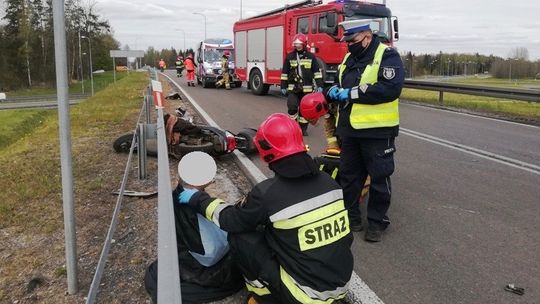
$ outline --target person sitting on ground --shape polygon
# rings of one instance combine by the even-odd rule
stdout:
[[[188,206],[179,204],[179,195],[185,189],[196,189],[203,192],[212,183],[216,174],[217,166],[212,157],[205,153],[197,151],[186,154],[179,162],[178,169],[180,180],[177,187],[173,192],[173,201],[180,275],[182,297],[183,303],[204,303],[221,300],[239,291],[243,285],[243,280],[240,272],[233,260],[227,239],[227,233]],[[157,303],[157,260],[148,267],[145,277],[145,286],[154,303]]]

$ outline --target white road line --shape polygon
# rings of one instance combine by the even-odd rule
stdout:
[[[353,271],[349,285],[349,294],[348,296],[351,302],[355,304],[385,304],[354,271]],[[244,165],[246,170],[251,176],[250,179],[259,182],[268,178],[262,172],[251,160],[241,153],[237,151],[233,154],[238,158],[243,167]],[[194,98],[190,95],[168,75],[161,74],[168,78],[183,94],[208,124],[219,129],[219,126],[197,102]]]
[[[422,140],[456,150],[479,157],[486,159],[529,172],[540,175],[540,166],[507,157],[487,151],[460,144],[437,137],[400,127],[400,133]]]
[[[471,117],[487,120],[503,123],[526,127],[540,129],[540,127],[538,126],[532,125],[516,122],[500,119],[482,116],[468,113],[464,113],[456,111],[450,109],[438,108],[434,106],[426,105],[415,104],[411,103],[403,102],[400,104],[403,105],[420,108],[424,109],[428,109],[434,111],[438,111],[449,112],[458,115],[466,116]],[[413,102],[415,101],[410,101]]]

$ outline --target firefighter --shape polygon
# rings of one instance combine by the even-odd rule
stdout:
[[[307,137],[307,130],[308,122],[302,116],[298,114],[298,109],[300,101],[305,94],[313,92],[315,88],[319,92],[323,92],[323,84],[322,73],[316,58],[313,54],[307,51],[307,46],[308,40],[306,35],[299,33],[293,37],[293,44],[294,50],[287,55],[283,65],[281,77],[281,94],[288,97],[287,103],[288,113],[291,119],[297,120],[302,130],[303,135]]]
[[[352,231],[363,231],[360,211],[357,202],[366,177],[371,175],[371,183],[367,211],[368,226],[364,237],[365,241],[376,242],[381,241],[383,232],[390,223],[387,213],[391,200],[391,182],[390,177],[394,171],[394,154],[396,150],[394,142],[399,130],[399,122],[398,99],[402,89],[404,80],[403,66],[399,55],[396,50],[381,43],[378,37],[372,33],[368,21],[352,20],[339,23],[345,31],[342,40],[347,42],[349,51],[345,56],[338,70],[337,84],[328,90],[327,95],[329,99],[339,103],[339,115],[337,127],[337,134],[341,142],[340,173],[340,182],[344,192],[345,203],[348,208]]]
[[[268,163],[275,176],[256,185],[241,204],[233,205],[211,197],[204,192],[191,189],[184,190],[179,196],[180,203],[187,203],[227,232],[232,253],[245,277],[247,289],[252,293],[248,303],[255,303],[268,300],[274,303],[332,303],[344,297],[353,271],[353,258],[350,247],[353,239],[348,223],[348,217],[339,185],[329,175],[320,173],[312,158],[307,154],[300,127],[285,114],[280,113],[269,116],[260,126],[256,134],[254,142],[263,161]]]
[[[177,77],[182,77],[182,72],[184,68],[183,56],[179,55],[176,60],[175,65],[177,73]]]
[[[221,61],[221,74],[222,78],[216,84],[216,88],[218,88],[224,85],[226,90],[231,90],[230,86],[229,69],[229,62],[230,52],[226,50],[223,53]]]
[[[162,73],[166,67],[166,64],[163,58],[161,58],[159,62],[159,67],[161,71]]]
[[[194,61],[193,59],[193,55],[190,53],[184,61],[184,63],[186,70],[187,76],[186,74],[187,85],[190,86],[195,87],[194,78],[195,80],[195,69],[197,66]]]

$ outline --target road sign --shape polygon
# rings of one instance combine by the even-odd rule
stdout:
[[[144,57],[144,51],[142,50],[110,50],[110,57],[115,58],[140,58]]]

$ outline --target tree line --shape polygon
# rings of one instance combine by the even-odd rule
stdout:
[[[0,0],[0,7],[5,7],[5,12],[0,23],[0,90],[12,90],[20,88],[47,87],[55,84],[54,42],[52,10],[52,0]],[[80,0],[65,0],[65,7],[67,51],[68,75],[71,81],[89,78],[90,72],[101,69],[108,70],[112,69],[112,60],[109,56],[109,50],[119,49],[119,42],[114,39],[109,22],[98,14],[95,7],[95,3],[84,3]],[[90,45],[92,56],[92,70],[89,65]]]
[[[437,54],[416,54],[409,52],[401,55],[406,72],[406,77],[435,76],[446,76],[488,74],[497,78],[509,78],[513,79],[526,78],[535,78],[540,79],[540,60],[532,61],[529,60],[528,50],[525,48],[514,48],[509,54],[508,58],[503,58],[499,56],[490,55],[472,54],[446,53],[440,52]]]
[[[145,52],[143,60],[143,64],[150,66],[157,67],[160,59],[163,59],[168,67],[174,67],[177,56],[182,56],[185,58],[188,54],[192,54],[195,59],[194,51],[193,49],[181,50],[176,50],[173,46],[169,49],[165,48],[165,49],[158,50],[153,47],[149,47]]]

